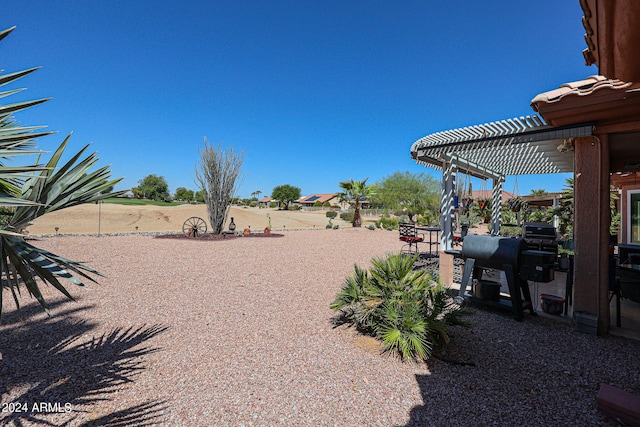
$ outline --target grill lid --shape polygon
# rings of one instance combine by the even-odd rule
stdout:
[[[546,223],[525,223],[523,227],[523,236],[526,238],[544,238],[552,240],[556,240],[557,235],[556,230],[554,226]]]

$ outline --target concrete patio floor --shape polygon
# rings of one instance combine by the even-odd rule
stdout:
[[[569,323],[573,322],[573,307],[566,296],[566,280],[567,272],[555,270],[553,281],[546,283],[541,283],[529,281],[529,289],[534,309],[538,315]],[[637,340],[640,340],[640,303],[635,302],[628,299],[622,298],[620,303],[621,309],[621,327],[616,326],[616,297],[614,296],[610,303],[610,334]],[[567,299],[567,314],[561,314],[557,315],[545,313],[541,307],[540,294],[548,294]],[[501,296],[508,296],[509,292],[504,273],[499,270],[485,271],[483,278],[501,283]],[[461,260],[454,269],[454,283],[451,288],[459,291],[464,264]],[[431,258],[429,268],[437,268],[437,258]],[[470,290],[470,285],[466,288]]]

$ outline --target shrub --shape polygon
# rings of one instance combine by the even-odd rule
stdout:
[[[327,201],[325,201],[322,205],[323,207],[327,207],[327,208],[331,206],[329,202]]]
[[[371,335],[381,341],[385,352],[396,352],[402,359],[416,361],[429,359],[434,352],[442,349],[449,340],[448,333],[448,325],[470,325],[462,320],[468,313],[460,308],[448,294],[445,287],[435,282],[430,274],[423,270],[413,270],[417,257],[408,257],[398,253],[372,260],[372,267],[368,272],[356,265],[353,274],[346,278],[342,288],[329,307],[335,311],[340,311],[347,322],[357,327],[359,331]]]
[[[321,207],[322,205],[322,203],[318,200],[314,202],[313,206],[316,207]]]
[[[346,211],[348,212],[344,212],[340,213],[340,218],[345,221],[351,223],[353,222],[354,218],[354,212],[350,211],[352,212]]]
[[[366,228],[370,230],[375,230],[376,228],[377,227],[372,224],[371,224],[366,227]]]
[[[376,223],[377,228],[381,228],[389,230],[397,230],[399,221],[398,218],[382,217]]]
[[[276,208],[278,207],[278,203],[273,201],[271,202],[269,202],[269,208]]]
[[[337,213],[336,211],[327,211],[325,215],[329,218],[332,219],[336,218],[338,214]]]
[[[521,237],[522,235],[522,228],[517,226],[501,226],[500,229],[500,235],[504,237]]]
[[[429,218],[426,217],[421,215],[417,215],[416,218],[416,224],[420,226],[426,226],[430,225],[431,222]]]

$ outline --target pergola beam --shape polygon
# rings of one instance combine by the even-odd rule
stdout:
[[[443,155],[442,159],[449,163],[455,164],[457,169],[466,174],[482,179],[497,179],[502,176],[499,173],[495,172],[490,169],[475,162],[460,157],[456,155]]]
[[[593,131],[593,123],[584,123],[568,126],[554,127],[544,124],[540,118],[534,116],[507,120],[435,133],[422,138],[414,143],[411,148],[411,156],[419,163],[431,165],[440,170],[446,162],[457,161],[462,171],[468,164],[471,175],[484,179],[512,175],[559,173],[573,172],[573,155],[560,152],[565,139],[591,135]]]

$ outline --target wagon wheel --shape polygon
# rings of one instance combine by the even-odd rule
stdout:
[[[205,221],[201,218],[197,217],[189,217],[183,224],[182,231],[185,236],[191,238],[200,237],[205,234],[207,230],[207,226]]]

